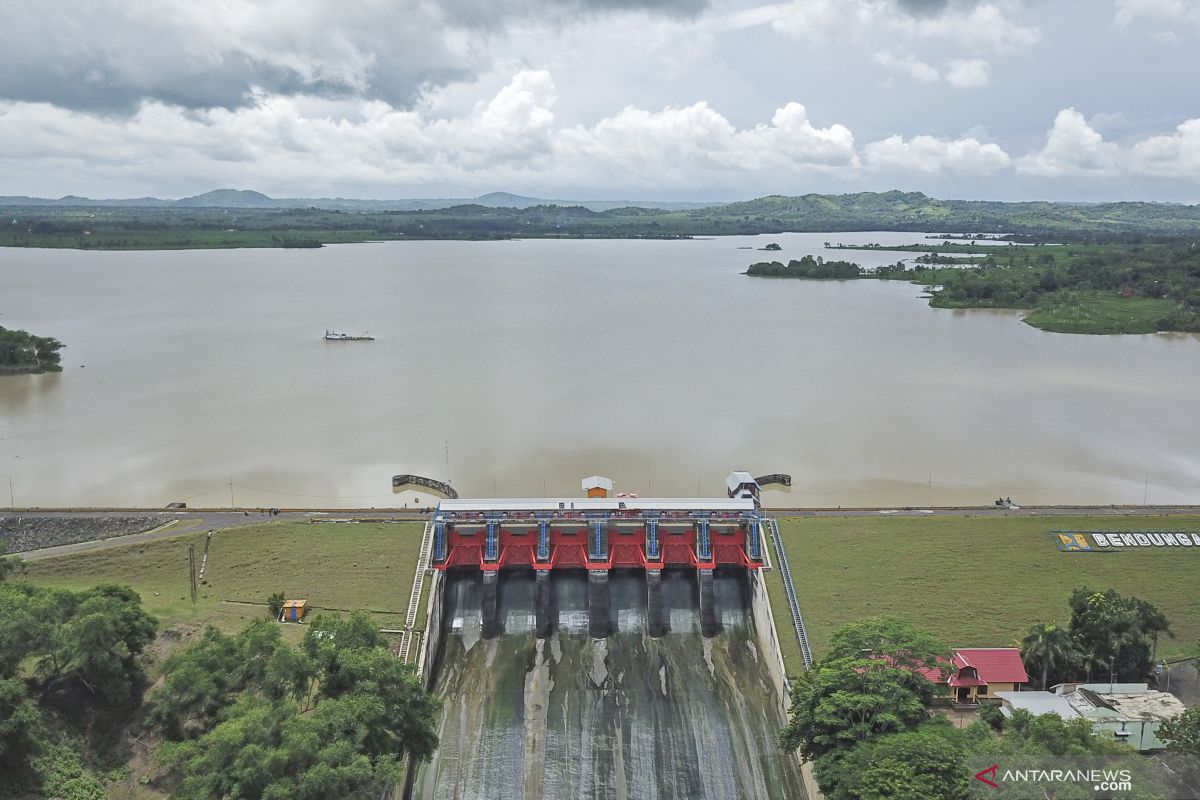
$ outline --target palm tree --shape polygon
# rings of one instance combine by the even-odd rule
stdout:
[[[1062,667],[1068,663],[1075,652],[1075,647],[1068,630],[1054,624],[1036,623],[1022,642],[1022,655],[1027,665],[1037,662],[1041,667],[1041,689],[1046,691],[1051,665]]]

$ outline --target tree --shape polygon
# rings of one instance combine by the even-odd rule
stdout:
[[[44,735],[41,713],[36,704],[30,699],[25,682],[17,678],[0,679],[0,762],[9,765],[22,764],[40,749],[40,743]]]
[[[426,760],[436,748],[437,700],[426,693],[419,677],[390,653],[385,640],[368,617],[357,613],[346,619],[319,616],[312,624],[300,649],[282,641],[279,627],[262,618],[232,637],[210,629],[198,643],[167,661],[162,689],[156,692],[147,721],[171,740],[159,750],[161,759],[183,782],[173,796],[193,800],[231,796],[252,800],[317,799],[362,793],[376,795],[399,774],[399,759],[405,752]]]
[[[285,594],[282,592],[277,592],[270,595],[267,602],[269,615],[274,619],[278,620],[282,612],[283,605],[285,601]]]
[[[940,671],[949,654],[931,635],[894,617],[878,617],[843,626],[832,635],[829,655],[796,682],[792,690],[789,720],[780,736],[780,747],[789,751],[798,749],[809,760],[834,751],[849,748],[872,737],[913,728],[926,717],[926,707],[932,699],[934,685],[920,670]]]
[[[156,635],[157,621],[141,608],[140,597],[131,588],[105,585],[84,593],[74,615],[61,627],[61,654],[55,658],[56,678],[67,678],[110,704],[128,703],[139,693],[145,677],[137,658]]]
[[[859,745],[835,762],[827,757],[817,761],[815,773],[823,792],[831,800],[925,800],[929,798],[956,800],[967,797],[969,777],[963,748],[934,730],[923,730],[886,735]]]
[[[1189,708],[1181,715],[1166,721],[1161,724],[1158,731],[1158,737],[1167,744],[1168,749],[1175,752],[1186,754],[1200,758],[1200,705]]]
[[[1053,669],[1055,676],[1062,674],[1058,671],[1067,669],[1076,654],[1074,644],[1069,631],[1056,625],[1039,622],[1033,626],[1022,642],[1022,655],[1027,668],[1041,670],[1041,687],[1043,691],[1047,690],[1049,677]]]
[[[1153,672],[1153,644],[1160,634],[1172,635],[1165,616],[1151,604],[1133,597],[1127,598],[1111,589],[1099,593],[1085,587],[1074,590],[1069,601],[1072,614],[1070,628],[1077,648],[1083,655],[1083,666],[1089,677],[1094,668],[1118,681],[1137,681]]]
[[[915,669],[941,669],[950,658],[951,652],[931,634],[895,616],[878,616],[846,624],[838,628],[831,636],[828,658],[864,657],[883,658],[898,666],[905,666]]]
[[[139,596],[127,587],[101,586],[82,592],[0,582],[0,764],[0,796],[40,796],[78,799],[103,797],[102,783],[86,769],[96,752],[87,753],[93,742],[107,738],[98,729],[122,725],[146,681],[139,657],[156,632],[156,621],[142,610]]]
[[[7,577],[12,572],[20,565],[21,561],[18,557],[6,557],[6,544],[0,540],[0,581],[4,581]]]
[[[1172,763],[1183,779],[1194,789],[1200,786],[1200,705],[1189,708],[1181,715],[1162,723],[1159,728],[1157,735],[1166,745],[1169,752],[1182,757]]]

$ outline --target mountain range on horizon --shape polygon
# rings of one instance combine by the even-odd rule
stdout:
[[[541,205],[572,206],[583,207],[593,211],[603,211],[626,207],[675,211],[712,207],[725,204],[721,202],[692,202],[617,200],[570,200],[529,197],[506,192],[494,192],[471,198],[417,198],[386,200],[343,198],[274,198],[254,190],[223,188],[175,200],[150,197],[119,199],[98,199],[69,195],[57,199],[22,196],[0,196],[0,206],[41,207],[202,208],[283,209],[308,208],[344,211],[412,211],[441,209],[465,205],[476,205],[494,208],[528,208]]]

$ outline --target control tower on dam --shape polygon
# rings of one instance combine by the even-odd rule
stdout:
[[[412,773],[408,796],[425,800],[572,798],[672,800],[804,799],[799,763],[775,744],[785,715],[786,681],[761,573],[765,563],[764,524],[751,477],[746,482],[732,481],[723,498],[643,498],[611,495],[612,483],[598,476],[583,481],[586,497],[543,499],[447,499],[440,503],[431,520],[430,566],[436,570],[425,675],[443,702],[438,753]]]

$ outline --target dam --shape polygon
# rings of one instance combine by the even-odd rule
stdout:
[[[760,570],[764,556],[762,519],[754,497],[737,487],[719,499],[646,499],[611,497],[593,487],[585,499],[443,500],[434,515],[430,559],[435,572],[424,674],[444,705],[439,725],[440,746],[431,761],[411,772],[407,797],[423,800],[468,800],[566,797],[667,800],[674,798],[805,798],[798,761],[775,744],[784,719],[785,679]]]

